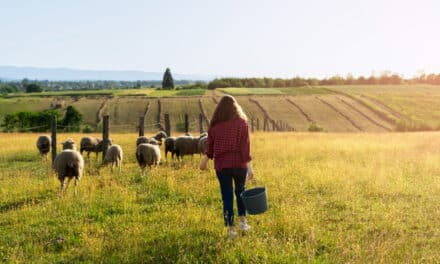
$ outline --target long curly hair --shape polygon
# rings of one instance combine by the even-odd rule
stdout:
[[[241,107],[235,99],[235,98],[229,95],[224,95],[221,99],[217,105],[212,116],[210,123],[210,127],[212,127],[219,123],[230,120],[234,118],[238,117],[246,121],[247,123],[247,117],[245,113],[243,111]]]

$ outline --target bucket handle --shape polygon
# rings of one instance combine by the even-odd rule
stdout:
[[[257,186],[258,185],[264,186],[264,185],[263,181],[262,181],[258,179],[254,178],[248,181],[249,185]]]

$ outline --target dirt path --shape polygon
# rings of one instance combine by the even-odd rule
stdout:
[[[209,119],[203,106],[203,104],[201,98],[199,98],[198,102],[200,110],[201,113],[206,123],[207,127],[209,127],[210,120]]]

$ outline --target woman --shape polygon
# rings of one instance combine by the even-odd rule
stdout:
[[[239,228],[243,231],[248,231],[251,227],[247,224],[246,217],[246,210],[240,195],[245,189],[246,178],[249,180],[253,178],[253,173],[251,165],[249,131],[247,122],[247,118],[241,107],[232,96],[227,95],[222,97],[213,114],[209,127],[206,154],[200,164],[200,170],[206,170],[209,159],[214,159],[216,174],[220,184],[223,206],[225,226],[229,227],[228,232],[230,237],[234,238],[236,234],[234,222],[233,197],[234,192],[232,182],[235,182],[235,194],[240,221]]]

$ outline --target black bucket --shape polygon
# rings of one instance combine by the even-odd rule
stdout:
[[[254,215],[264,213],[268,208],[267,200],[266,189],[265,187],[255,187],[257,188],[248,189],[241,193],[241,197],[244,203],[246,209],[249,214]]]

